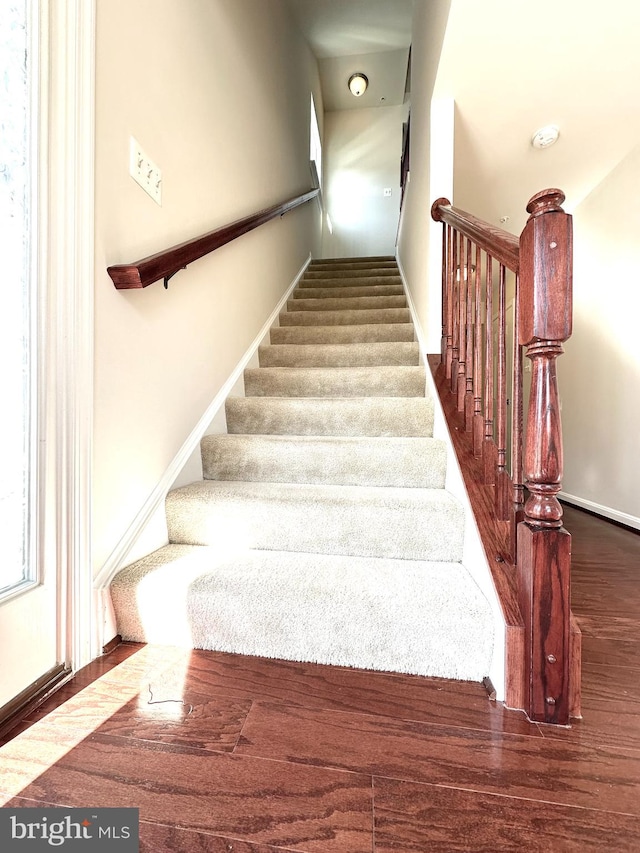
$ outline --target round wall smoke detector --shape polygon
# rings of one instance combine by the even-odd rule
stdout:
[[[554,144],[557,140],[559,136],[559,128],[553,125],[548,125],[538,130],[533,136],[531,141],[534,148],[542,149],[547,148]]]

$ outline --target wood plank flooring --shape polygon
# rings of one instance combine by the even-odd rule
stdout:
[[[450,851],[639,851],[640,843],[640,536],[567,506],[566,526],[573,535],[573,609],[583,629],[583,718],[567,729],[537,725],[489,700],[481,685],[169,648],[123,644],[82,671],[20,724],[0,749],[0,804],[9,805],[139,806],[142,850],[222,853],[370,853]]]

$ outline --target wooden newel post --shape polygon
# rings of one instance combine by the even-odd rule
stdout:
[[[527,206],[530,217],[520,238],[520,292],[521,306],[518,339],[533,364],[524,463],[524,480],[530,495],[524,507],[524,519],[518,526],[518,590],[525,626],[525,660],[527,712],[532,720],[557,724],[568,724],[570,711],[570,575],[571,537],[562,526],[562,508],[558,500],[563,470],[562,434],[556,372],[556,358],[563,353],[562,343],[570,337],[572,321],[572,220],[561,208],[565,196],[559,189],[547,189],[533,196]]]

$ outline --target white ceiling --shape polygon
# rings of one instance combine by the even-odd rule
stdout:
[[[325,111],[400,105],[404,100],[413,11],[413,0],[288,0],[288,4],[299,26],[318,60]],[[367,92],[361,98],[353,98],[348,89],[348,79],[356,70],[365,73],[369,80]]]

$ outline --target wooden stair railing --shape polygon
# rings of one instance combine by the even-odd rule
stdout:
[[[442,340],[440,357],[430,358],[478,524],[507,620],[506,679],[506,705],[524,709],[531,720],[564,725],[580,713],[580,633],[570,611],[570,569],[571,537],[562,526],[562,508],[556,496],[561,488],[563,457],[556,361],[572,331],[572,219],[562,208],[564,193],[549,188],[533,196],[527,205],[528,221],[519,239],[454,207],[443,197],[432,204],[432,218],[443,223],[442,306]],[[531,381],[526,426],[523,421],[523,351],[531,362]],[[507,291],[512,291],[513,322],[507,322]]]
[[[107,271],[117,289],[136,289],[143,288],[163,278],[166,288],[171,277],[194,261],[265,223],[286,213],[318,196],[320,189],[313,189],[304,193],[216,229],[203,235],[162,251],[131,264],[116,265],[108,267]]]

